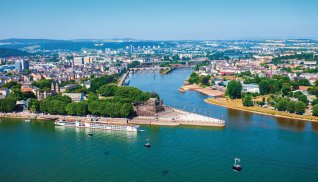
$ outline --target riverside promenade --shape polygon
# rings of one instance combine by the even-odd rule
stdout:
[[[128,71],[122,75],[118,83],[118,86],[123,86],[124,82],[129,74],[130,71]]]
[[[165,111],[159,113],[155,116],[138,116],[131,119],[123,118],[110,118],[106,117],[84,116],[73,116],[61,115],[39,114],[27,112],[7,113],[0,113],[1,118],[5,117],[12,118],[30,119],[45,120],[58,120],[56,119],[72,120],[89,121],[94,118],[98,118],[99,121],[111,124],[127,125],[127,124],[150,125],[173,126],[178,126],[182,125],[189,126],[194,126],[217,127],[225,127],[225,121],[192,113],[183,111],[173,108],[167,106],[163,106],[165,107]]]

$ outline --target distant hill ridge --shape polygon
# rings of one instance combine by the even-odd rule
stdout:
[[[7,57],[22,56],[28,56],[32,54],[28,52],[15,49],[4,48],[0,48],[0,58],[3,57]]]

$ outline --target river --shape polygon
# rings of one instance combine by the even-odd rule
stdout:
[[[314,123],[273,117],[228,109],[208,104],[203,101],[207,96],[195,92],[189,91],[183,94],[178,92],[178,89],[189,75],[192,70],[175,70],[166,75],[150,72],[136,73],[130,76],[130,85],[146,91],[159,93],[166,105],[205,115],[224,119],[227,123],[226,127],[222,129],[199,127],[181,127],[141,126],[145,131],[134,133],[107,131],[94,131],[94,137],[87,136],[88,130],[55,127],[52,122],[35,121],[27,122],[16,119],[1,119],[0,126],[0,181],[235,181],[315,181],[318,177],[318,124]],[[240,157],[243,170],[238,173],[231,170],[235,157]],[[143,145],[148,137],[152,145],[150,149],[146,149]]]

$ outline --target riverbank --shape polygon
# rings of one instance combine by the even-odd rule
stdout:
[[[208,88],[209,87],[204,88],[198,85],[194,84],[188,84],[190,85],[185,85],[179,88],[179,91],[183,93],[189,90],[192,91],[196,91],[203,94],[213,97],[219,97],[224,96],[224,93],[217,90],[212,90],[214,89]]]
[[[129,70],[121,76],[118,83],[118,86],[123,86],[124,83],[126,79],[130,72]]]
[[[193,113],[183,111],[173,108],[167,106],[163,106],[165,107],[165,112],[159,112],[157,116],[138,116],[131,119],[125,118],[118,118],[98,117],[99,121],[111,124],[118,124],[122,125],[133,124],[150,125],[173,126],[187,125],[188,126],[195,126],[218,127],[225,127],[225,122],[221,120],[200,115]],[[59,119],[68,120],[72,120],[89,121],[96,117],[92,116],[74,116],[54,115],[50,115],[40,114],[25,112],[20,112],[18,113],[0,113],[0,117],[27,119],[48,120],[55,120]]]
[[[207,103],[216,105],[232,109],[238,110],[255,113],[264,115],[268,115],[278,117],[292,119],[302,120],[307,121],[318,122],[318,117],[305,115],[298,115],[293,113],[289,113],[282,111],[273,110],[269,108],[265,108],[258,106],[247,107],[243,106],[242,101],[241,99],[232,100],[222,97],[224,98],[210,98],[203,100]]]

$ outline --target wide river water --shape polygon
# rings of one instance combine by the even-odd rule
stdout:
[[[182,94],[177,91],[192,70],[176,70],[166,75],[151,72],[136,73],[130,77],[130,85],[146,91],[159,93],[166,105],[205,115],[224,119],[227,123],[226,127],[222,129],[199,127],[183,127],[141,126],[144,131],[133,133],[95,130],[93,138],[87,135],[89,131],[84,129],[65,128],[55,127],[51,121],[35,121],[27,122],[23,120],[2,118],[0,124],[0,181],[235,181],[318,181],[318,124],[314,123],[278,118],[228,109],[208,104],[203,101],[207,96],[191,91]],[[235,157],[240,157],[243,169],[240,173],[231,170]],[[144,148],[144,142],[149,138],[152,145],[150,149]]]

